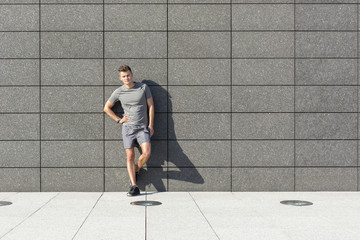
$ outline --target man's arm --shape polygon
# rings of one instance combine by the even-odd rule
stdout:
[[[151,97],[147,99],[147,105],[149,109],[149,121],[150,135],[151,137],[154,133],[154,127],[153,129],[154,121],[154,117],[155,113],[153,99],[152,97]]]
[[[115,104],[109,101],[107,101],[104,107],[104,112],[108,114],[106,115],[109,115],[113,120],[117,121],[119,117],[120,116],[117,116],[112,110],[112,108],[114,105]],[[120,121],[120,123],[127,122],[129,121],[128,117],[126,114]]]

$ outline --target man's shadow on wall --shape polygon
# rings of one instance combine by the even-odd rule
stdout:
[[[176,138],[175,125],[172,116],[172,104],[171,97],[167,90],[152,80],[143,80],[142,82],[148,85],[151,89],[155,107],[155,133],[152,139],[152,151],[151,156],[147,163],[147,168],[142,168],[137,184],[142,191],[147,190],[147,185],[151,190],[151,186],[160,192],[168,190],[171,190],[171,186],[165,186],[166,182],[169,185],[169,180],[174,180],[193,183],[196,184],[203,184],[204,180],[194,165],[190,160],[183,150]],[[121,106],[118,102],[114,107],[116,112],[123,112]],[[179,191],[187,189],[176,184],[175,189]],[[141,149],[139,147],[139,156],[141,153]],[[165,117],[165,122],[160,116]],[[171,139],[166,138],[171,135]],[[155,135],[159,136],[154,138]]]

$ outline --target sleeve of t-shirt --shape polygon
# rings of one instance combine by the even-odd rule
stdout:
[[[114,103],[118,101],[119,101],[118,92],[116,89],[111,95],[109,99],[108,100],[109,102]]]
[[[152,97],[152,95],[149,87],[145,84],[145,93],[146,99],[148,99]]]

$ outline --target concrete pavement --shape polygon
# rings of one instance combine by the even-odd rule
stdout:
[[[7,240],[74,239],[79,240],[120,239],[133,240],[144,239],[163,240],[176,239],[217,240],[237,239],[256,240],[264,239],[279,240],[338,240],[360,240],[360,192],[183,192],[144,192],[139,196],[131,198],[127,197],[125,192],[88,192],[84,193],[76,192],[1,192],[0,201],[9,201],[14,204],[7,206],[0,206],[0,240]],[[313,201],[312,206],[288,206],[279,203],[283,200],[295,200]],[[162,202],[161,206],[151,206],[147,207],[130,205],[130,201],[153,200]]]

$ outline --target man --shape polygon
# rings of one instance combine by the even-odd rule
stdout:
[[[120,87],[113,92],[105,105],[104,110],[113,120],[122,125],[122,134],[124,147],[126,152],[127,162],[127,168],[131,183],[130,191],[126,194],[129,196],[135,196],[140,194],[140,190],[136,184],[136,177],[142,166],[146,163],[150,156],[151,152],[151,147],[150,138],[154,133],[153,125],[154,123],[154,105],[152,96],[149,88],[146,84],[133,81],[133,74],[131,69],[128,65],[123,65],[118,69],[119,73],[119,79],[123,82],[123,86]],[[121,117],[117,116],[111,109],[114,105],[116,101],[120,101],[125,114]],[[142,153],[138,160],[138,162],[135,166],[135,152],[134,147],[138,146],[140,145]]]

